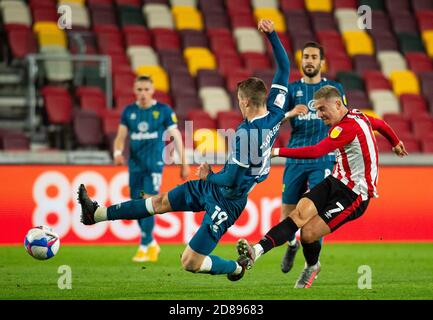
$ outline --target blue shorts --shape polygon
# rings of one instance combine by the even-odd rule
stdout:
[[[200,227],[188,244],[194,251],[203,255],[207,255],[211,253],[221,238],[231,225],[233,225],[245,208],[247,201],[246,197],[238,199],[226,199],[222,194],[219,186],[207,181],[199,180],[193,180],[185,183],[171,190],[168,194],[168,198],[173,211],[191,211],[195,212],[206,211]]]
[[[282,201],[283,204],[296,204],[307,190],[311,189],[321,182],[326,177],[331,174],[334,166],[334,162],[322,162],[318,163],[304,163],[300,164],[294,163],[286,163],[283,178]]]
[[[129,179],[130,195],[131,199],[141,199],[141,192],[150,195],[155,195],[159,193],[162,180],[162,166],[159,171],[156,167],[154,171],[150,171],[130,172],[129,175]]]

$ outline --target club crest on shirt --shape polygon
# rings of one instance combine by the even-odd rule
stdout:
[[[138,125],[138,130],[142,132],[147,132],[149,128],[149,126],[147,122],[143,121],[144,122],[140,122]]]
[[[302,90],[298,90],[296,93],[296,97],[303,97],[303,91]]]
[[[152,113],[155,120],[158,119],[160,112],[158,111],[153,111]]]
[[[341,127],[338,126],[336,127],[332,130],[330,134],[330,138],[334,139],[338,137],[343,130]]]

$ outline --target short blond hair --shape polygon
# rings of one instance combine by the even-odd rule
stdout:
[[[336,98],[340,99],[342,98],[340,93],[338,89],[336,87],[329,85],[327,85],[322,87],[317,91],[315,92],[314,96],[314,100],[318,100],[323,98],[327,100],[328,99],[332,98]]]

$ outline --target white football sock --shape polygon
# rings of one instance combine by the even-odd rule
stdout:
[[[259,244],[257,244],[253,246],[253,248],[255,252],[255,258],[254,262],[255,261],[262,255],[264,251],[263,247]]]
[[[297,241],[296,236],[292,241],[288,241],[289,246],[293,246],[292,247],[296,245]]]
[[[107,218],[107,208],[105,207],[99,206],[96,210],[94,214],[94,218],[95,222],[100,222],[109,220]]]
[[[198,272],[201,273],[209,273],[211,269],[212,265],[212,261],[210,257],[208,256],[206,256],[203,261]]]
[[[152,197],[148,198],[145,201],[146,208],[149,213],[149,214],[153,215],[155,213],[152,202]]]
[[[242,271],[242,267],[238,264],[240,263],[236,262],[237,268],[236,266],[236,270],[232,273],[235,275],[237,275],[241,273]]]

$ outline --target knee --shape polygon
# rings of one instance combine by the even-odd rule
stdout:
[[[318,235],[313,228],[306,226],[301,229],[301,242],[307,243],[311,243],[317,240],[318,240]]]
[[[195,273],[199,271],[200,269],[200,263],[195,258],[190,256],[186,254],[183,254],[181,257],[181,262],[183,269],[189,272]]]

